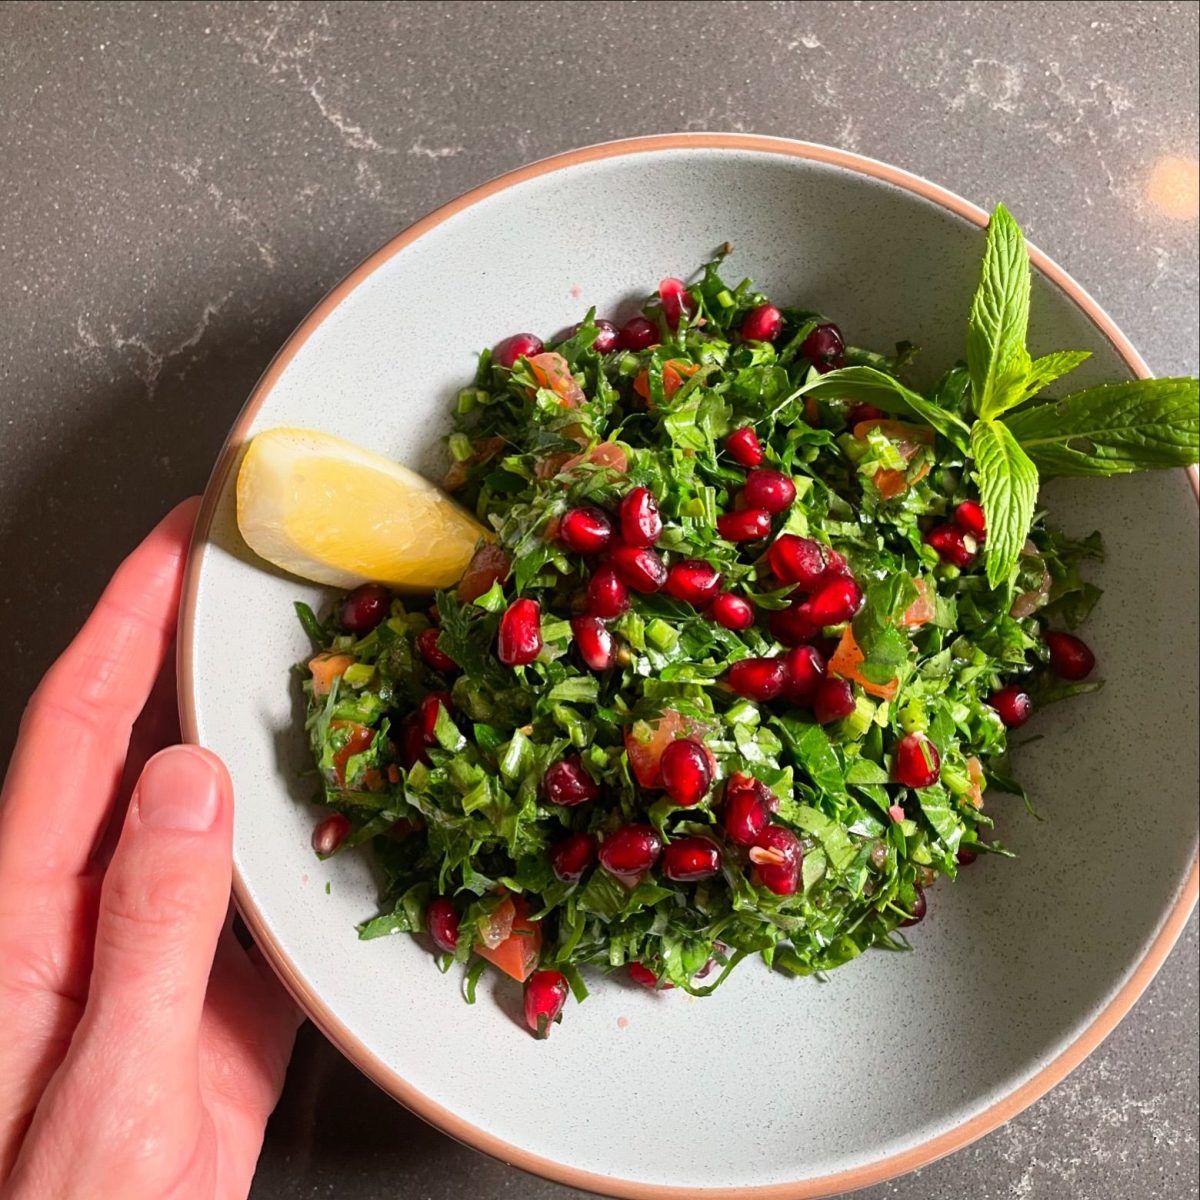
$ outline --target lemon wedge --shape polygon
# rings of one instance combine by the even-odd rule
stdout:
[[[371,580],[399,589],[422,590],[452,586],[461,576],[486,530],[438,488],[412,471],[338,437],[308,429],[280,428],[260,433],[250,442],[239,471],[236,492],[238,526],[248,546],[263,558],[281,569],[316,582],[346,588]]]

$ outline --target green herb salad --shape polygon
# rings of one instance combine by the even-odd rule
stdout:
[[[311,743],[329,815],[313,836],[322,855],[369,845],[387,881],[379,913],[359,934],[428,933],[443,962],[467,965],[467,997],[489,964],[524,984],[527,1022],[540,1035],[607,972],[619,971],[648,987],[708,994],[746,957],[793,976],[826,973],[873,947],[898,950],[937,897],[929,890],[985,855],[1004,857],[989,811],[1024,795],[1009,760],[1009,736],[1041,705],[1099,688],[1092,651],[1074,632],[1100,597],[1083,568],[1103,555],[1099,535],[1067,536],[1037,509],[1039,479],[1185,466],[1198,458],[1197,381],[1171,378],[1108,384],[1046,400],[1042,393],[1088,357],[1068,350],[1032,359],[1026,349],[1030,265],[1018,225],[1002,207],[991,218],[962,361],[925,392],[903,382],[913,346],[886,353],[853,347],[826,315],[775,304],[748,281],[726,282],[724,247],[691,284],[667,278],[640,314],[619,327],[594,315],[552,344],[521,333],[482,353],[474,384],[458,393],[446,487],[491,530],[457,587],[415,600],[364,583],[320,618],[298,605],[316,655],[301,668]]]

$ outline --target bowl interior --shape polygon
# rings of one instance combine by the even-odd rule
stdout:
[[[636,1186],[691,1189],[797,1183],[866,1166],[951,1130],[1024,1084],[1080,1034],[1132,973],[1179,891],[1195,851],[1197,755],[1197,507],[1186,477],[1174,474],[1050,486],[1044,494],[1059,525],[1079,534],[1102,530],[1110,557],[1092,576],[1106,591],[1087,632],[1108,683],[1102,693],[1043,711],[1026,729],[1033,742],[1016,753],[1017,771],[1046,820],[1036,822],[1013,797],[988,798],[1001,838],[1019,858],[980,861],[954,886],[938,885],[911,954],[869,953],[822,983],[777,977],[748,962],[710,999],[652,994],[609,979],[540,1044],[517,1028],[518,989],[487,983],[473,1009],[411,936],[360,944],[353,926],[376,910],[370,865],[354,854],[319,864],[308,847],[314,817],[292,665],[308,648],[291,602],[322,603],[322,590],[269,571],[239,544],[230,475],[223,482],[209,539],[201,554],[191,653],[196,735],[229,763],[238,797],[235,855],[243,900],[320,1009],[319,1019],[403,1081],[392,1086],[426,1113],[528,1166],[527,1155]],[[764,151],[668,149],[576,164],[501,190],[445,219],[368,274],[322,319],[265,392],[244,433],[285,425],[313,426],[355,440],[440,478],[450,400],[473,372],[475,350],[519,329],[553,334],[596,304],[601,315],[624,315],[665,274],[687,275],[727,238],[734,243],[728,275],[749,275],[774,297],[830,313],[857,344],[886,348],[904,337],[921,344],[920,369],[932,376],[961,355],[964,321],[983,243],[976,226],[907,190],[845,169]],[[1080,384],[1129,375],[1122,358],[1066,295],[1040,276],[1034,280],[1032,349],[1089,348],[1095,356],[1077,375]]]

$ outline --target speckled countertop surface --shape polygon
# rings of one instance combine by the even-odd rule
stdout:
[[[663,4],[493,4],[4,4],[0,10],[0,613],[11,649],[0,713],[0,762],[8,757],[22,699],[81,619],[120,556],[172,501],[201,488],[227,427],[277,346],[324,291],[393,232],[464,189],[529,160],[595,140],[673,130],[737,130],[793,136],[858,150],[925,175],[984,205],[1003,197],[1036,242],[1085,283],[1161,373],[1197,371],[1196,213],[1171,218],[1146,197],[1154,165],[1166,156],[1197,159],[1196,3]],[[860,1194],[872,1200],[1136,1200],[1197,1195],[1197,927],[1194,915],[1181,942],[1132,1014],[1082,1069],[1009,1125],[938,1165]],[[562,1200],[580,1194],[524,1175],[450,1142],[383,1097],[309,1029],[302,1035],[285,1095],[269,1129],[254,1195],[259,1200],[307,1197]]]

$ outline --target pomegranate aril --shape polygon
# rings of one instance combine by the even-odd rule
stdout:
[[[723,677],[733,691],[746,698],[761,702],[773,700],[783,692],[786,676],[783,658],[747,658],[732,664]]]
[[[675,882],[693,882],[713,877],[719,873],[721,868],[721,856],[719,848],[707,838],[696,836],[689,836],[676,839],[668,844],[663,853],[662,872],[665,877]]]
[[[927,902],[924,890],[918,885],[915,889],[915,899],[909,917],[900,923],[900,927],[910,927],[919,924],[927,914]]]
[[[426,752],[426,745],[421,726],[417,720],[411,719],[402,724],[399,747],[401,761],[406,770],[410,770],[420,762],[428,766],[430,761]]]
[[[551,868],[556,877],[562,882],[573,883],[578,881],[595,859],[597,843],[595,836],[588,833],[573,833],[552,846],[548,853]]]
[[[673,564],[669,569],[665,587],[667,592],[674,597],[698,608],[702,607],[716,596],[721,586],[722,575],[705,560],[692,559]]]
[[[431,939],[439,949],[445,953],[452,954],[456,951],[459,933],[459,916],[451,901],[444,897],[438,897],[431,901],[427,907],[425,915],[426,926]]]
[[[887,414],[871,404],[862,403],[852,406],[847,412],[847,422],[851,427],[866,421],[875,421],[885,419]]]
[[[445,707],[448,714],[453,711],[451,697],[447,692],[442,691],[428,694],[422,701],[418,709],[416,720],[425,744],[429,746],[436,744],[435,730],[441,707]]]
[[[602,842],[598,854],[601,865],[611,874],[619,878],[628,880],[641,874],[654,866],[662,851],[662,843],[656,831],[648,825],[631,824],[619,828]]]
[[[550,803],[566,807],[572,807],[595,800],[600,794],[600,787],[585,770],[577,757],[570,757],[552,764],[543,775],[543,792]]]
[[[853,579],[840,577],[823,584],[808,600],[809,615],[814,623],[822,627],[842,624],[853,618],[862,607],[864,600],[862,589]]]
[[[1062,631],[1050,631],[1043,636],[1049,650],[1050,667],[1054,674],[1067,681],[1078,681],[1084,679],[1095,667],[1095,656],[1088,646],[1078,637]]]
[[[742,494],[748,508],[759,508],[773,514],[782,512],[792,505],[796,497],[796,487],[791,477],[781,472],[763,468],[751,471],[747,477]]]
[[[989,705],[996,711],[1004,725],[1009,728],[1017,728],[1026,723],[1033,711],[1032,701],[1028,693],[1018,685],[1009,685],[993,693],[988,700]]]
[[[592,349],[601,354],[606,354],[617,348],[620,332],[615,324],[603,318],[595,318],[592,323],[599,332],[592,344]],[[562,340],[574,337],[582,327],[582,322],[572,327]]]
[[[739,772],[734,772],[729,777],[726,787],[727,794],[737,791],[750,790],[758,796],[770,814],[778,812],[780,802],[776,793],[760,780],[752,776]]]
[[[391,597],[388,589],[379,584],[367,583],[354,588],[343,600],[339,613],[340,624],[348,632],[360,637],[373,631],[388,615]]]
[[[615,658],[614,638],[600,617],[589,615],[572,618],[571,627],[574,641],[586,666],[593,671],[605,671],[613,665]]]
[[[789,829],[780,825],[768,825],[759,835],[750,851],[749,857],[755,865],[760,882],[776,895],[786,896],[794,894],[798,888],[803,858],[802,846],[798,837]]]
[[[542,353],[544,349],[543,341],[531,333],[518,333],[501,341],[493,348],[492,359],[495,364],[510,370],[521,356],[528,358]]]
[[[599,507],[588,505],[569,510],[561,519],[558,531],[558,537],[568,549],[580,554],[596,554],[609,544],[614,533],[611,519]]]
[[[976,851],[968,847],[960,847],[956,853],[956,861],[959,866],[964,866],[972,864],[977,860],[978,856]]]
[[[810,591],[820,583],[828,563],[826,547],[811,539],[792,534],[783,534],[772,543],[768,553],[768,560],[773,572],[782,582],[794,584],[801,590]]]
[[[658,976],[649,968],[638,962],[628,963],[627,970],[630,980],[650,990],[666,990],[674,986],[668,982],[660,987]]]
[[[973,536],[965,532],[956,524],[946,523],[933,528],[925,535],[924,542],[936,550],[941,561],[948,563],[963,569],[972,565],[977,557],[978,545]]]
[[[341,845],[352,829],[348,818],[340,813],[334,813],[321,820],[315,827],[312,834],[311,843],[315,852],[323,857],[333,854]]]
[[[429,628],[420,633],[416,640],[416,646],[423,660],[432,668],[443,673],[451,673],[459,671],[457,663],[439,647],[438,642],[440,631],[435,628]]]
[[[814,646],[802,645],[792,649],[784,656],[785,674],[784,697],[793,705],[810,708],[815,700],[818,688],[826,673],[826,661]]]
[[[741,336],[747,340],[773,342],[781,333],[783,326],[783,314],[778,308],[768,303],[757,306],[745,316],[741,329]]]
[[[748,468],[756,467],[763,461],[764,453],[755,431],[748,426],[733,431],[726,437],[725,449],[738,464]]]
[[[815,364],[841,357],[845,349],[844,342],[840,329],[832,323],[817,325],[802,343],[801,350],[804,357]]]
[[[549,1034],[550,1027],[559,1020],[569,992],[569,985],[564,975],[555,970],[540,970],[534,972],[525,983],[524,1002],[525,1019],[530,1028],[538,1038],[545,1039]]]
[[[542,641],[539,603],[527,598],[522,598],[512,601],[500,620],[497,644],[497,655],[501,662],[508,666],[527,665],[536,659],[542,648]]]
[[[597,569],[590,579],[587,590],[587,602],[589,611],[592,615],[606,619],[614,618],[625,612],[629,606],[628,590],[611,566],[606,565]]]
[[[663,786],[669,797],[680,806],[689,807],[698,803],[709,790],[712,774],[708,757],[703,747],[692,739],[679,739],[670,743],[662,754],[660,766]]]
[[[626,545],[636,547],[650,547],[662,533],[662,522],[655,497],[647,488],[639,486],[630,490],[622,500],[620,507],[621,538]]]
[[[838,677],[828,675],[817,685],[812,704],[814,718],[820,724],[825,725],[846,717],[855,710],[855,701],[850,683]]]
[[[717,526],[720,536],[726,540],[734,542],[757,540],[768,535],[771,527],[771,515],[766,509],[746,509],[721,515],[717,520]]]
[[[768,619],[769,628],[773,638],[785,646],[796,646],[813,641],[820,633],[822,627],[813,621],[808,601],[792,603],[787,609],[773,611]]]
[[[905,786],[916,789],[930,786],[938,781],[940,774],[940,757],[936,746],[924,733],[909,733],[897,744],[893,774],[896,781]]]
[[[695,305],[683,281],[673,277],[666,277],[659,284],[659,294],[663,315],[668,327],[673,330],[677,329],[681,319],[685,313],[690,317],[695,311]]]
[[[755,622],[755,611],[751,602],[745,598],[731,593],[721,593],[714,597],[709,610],[709,616],[719,624],[728,629],[738,631],[750,628]]]
[[[852,578],[853,576],[845,557],[837,551],[829,547],[824,547],[826,566],[817,586],[819,586],[838,578]]]
[[[752,846],[771,820],[769,808],[757,789],[746,787],[732,790],[727,785],[723,810],[722,821],[726,836],[731,842],[744,847]]]
[[[610,562],[618,577],[625,584],[641,594],[649,594],[659,591],[665,583],[668,575],[667,568],[656,551],[649,547],[631,546],[621,543],[612,548]]]
[[[658,330],[654,323],[642,316],[634,316],[620,328],[618,344],[619,348],[626,351],[639,352],[657,344],[660,340]]]
[[[960,503],[955,510],[954,519],[959,528],[974,537],[977,543],[984,543],[986,536],[986,520],[983,508],[979,502],[972,500],[968,500]]]

